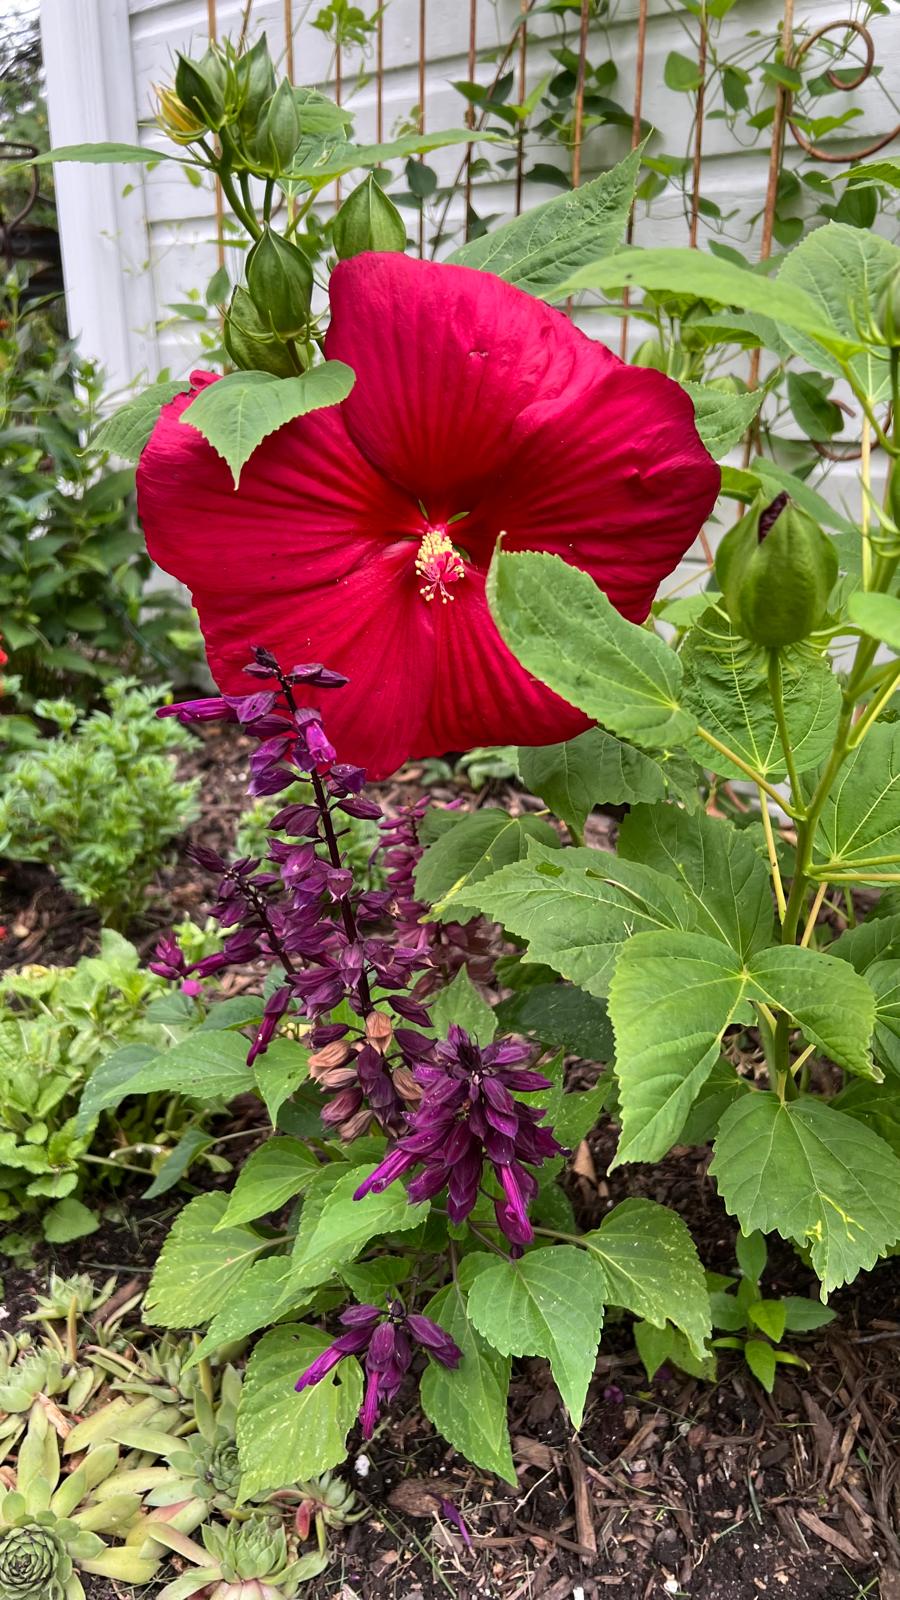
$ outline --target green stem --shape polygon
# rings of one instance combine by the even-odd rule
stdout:
[[[772,785],[740,756],[702,726],[698,726],[695,731],[697,735],[731,762],[777,803],[779,807],[795,820],[799,820],[798,815],[793,806],[788,804],[776,788]]]
[[[263,234],[255,215],[245,209],[238,195],[229,171],[223,164],[218,167],[218,176],[224,193],[235,215],[255,241]]]
[[[777,729],[782,746],[794,805],[802,808],[804,803],[803,791],[801,787],[786,719],[783,691],[783,678],[780,654],[776,649],[768,652],[768,680],[770,693],[775,713]]]

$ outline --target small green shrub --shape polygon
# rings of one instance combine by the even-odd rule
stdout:
[[[77,706],[68,701],[38,702],[38,714],[59,724],[61,734],[37,751],[25,753],[11,763],[0,805],[0,851],[12,859],[42,862],[53,866],[65,887],[99,912],[105,923],[122,926],[141,909],[146,889],[159,866],[166,844],[196,816],[196,782],[177,779],[173,751],[189,747],[192,737],[172,721],[155,718],[156,694],[124,679],[111,684],[107,691],[110,712],[95,711],[80,720]]]

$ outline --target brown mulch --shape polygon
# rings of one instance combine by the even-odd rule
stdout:
[[[625,1318],[607,1326],[581,1432],[573,1437],[543,1361],[515,1361],[509,1411],[518,1489],[470,1466],[439,1437],[418,1409],[413,1388],[401,1395],[385,1428],[366,1446],[354,1435],[345,1474],[369,1509],[368,1519],[332,1536],[333,1561],[326,1574],[302,1591],[312,1600],[597,1600],[614,1591],[621,1600],[754,1600],[761,1594],[795,1600],[900,1600],[900,1386],[900,1259],[893,1259],[832,1297],[839,1318],[831,1327],[788,1344],[811,1369],[780,1369],[774,1395],[768,1398],[737,1359],[724,1353],[716,1383],[705,1384],[673,1371],[647,1383]],[[583,1225],[595,1225],[620,1199],[637,1194],[671,1205],[686,1219],[706,1266],[725,1273],[734,1267],[734,1230],[707,1174],[708,1152],[679,1149],[657,1165],[607,1170],[615,1136],[605,1125],[583,1147],[569,1190]],[[42,1249],[36,1270],[11,1269],[4,1274],[5,1330],[14,1327],[51,1267],[117,1276],[121,1288],[145,1282],[180,1201],[176,1194],[155,1201],[120,1193],[100,1232],[70,1247]],[[46,869],[0,863],[1,965],[72,961],[97,949],[97,920],[66,895]],[[191,837],[214,846],[229,847],[244,797],[250,743],[235,729],[205,729],[183,768],[202,777],[203,815]],[[131,936],[145,953],[165,927],[187,915],[203,921],[214,883],[182,860],[164,869]],[[771,1241],[767,1293],[816,1293],[812,1275],[787,1246]],[[418,797],[420,773],[414,767],[379,792],[389,805]],[[126,1600],[132,1591],[101,1579],[87,1579],[87,1600]],[[445,1499],[460,1511],[472,1541],[468,1547],[440,1505]],[[597,819],[595,844],[604,844],[604,819]],[[435,795],[445,801],[459,792],[449,784]]]

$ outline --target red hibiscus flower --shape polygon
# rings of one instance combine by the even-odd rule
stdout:
[[[626,618],[643,621],[659,584],[692,544],[718,493],[719,472],[697,435],[690,398],[655,370],[632,368],[572,326],[567,317],[488,273],[388,254],[364,254],[338,265],[331,279],[331,319],[324,352],[352,367],[357,379],[347,401],[290,423],[266,440],[248,461],[236,491],[227,466],[198,432],[178,420],[211,374],[195,373],[193,391],[166,405],[138,466],[139,509],[152,557],[193,590],[213,676],[226,694],[247,691],[242,671],[253,645],[264,644],[284,662],[320,660],[350,677],[351,687],[329,701],[329,732],[342,758],[385,777],[406,759],[496,743],[542,744],[570,738],[589,725],[583,716],[527,674],[500,640],[486,604],[485,577],[500,532],[506,549],[552,551],[590,574]]]

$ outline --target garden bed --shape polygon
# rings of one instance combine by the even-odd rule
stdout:
[[[888,1600],[900,1594],[897,1358],[900,1334],[896,1311],[900,1261],[892,1259],[832,1298],[838,1321],[798,1345],[812,1370],[794,1375],[782,1367],[770,1399],[741,1363],[724,1354],[715,1385],[665,1370],[648,1385],[625,1318],[607,1326],[581,1432],[575,1442],[544,1362],[519,1360],[510,1394],[510,1422],[519,1493],[462,1461],[403,1394],[370,1447],[352,1437],[348,1475],[370,1514],[332,1539],[332,1564],[306,1591],[311,1596],[437,1600],[442,1595],[554,1600],[615,1591],[627,1600],[683,1593],[699,1600],[743,1600],[782,1593],[794,1600],[842,1600],[879,1591]],[[579,1153],[568,1188],[583,1226],[595,1226],[615,1203],[635,1194],[673,1207],[687,1223],[708,1269],[732,1271],[734,1230],[708,1177],[706,1151],[678,1149],[655,1166],[631,1165],[607,1173],[615,1138],[603,1122]],[[100,1232],[71,1246],[39,1249],[35,1269],[5,1272],[6,1329],[14,1328],[52,1265],[143,1286],[183,1197],[176,1191],[153,1202],[123,1190]],[[46,869],[8,869],[3,887],[4,962],[71,962],[96,947],[99,925],[61,892]],[[228,728],[205,732],[183,765],[202,782],[202,810],[191,836],[213,846],[230,844],[244,789],[250,742]],[[202,923],[209,897],[209,877],[183,861],[163,874],[133,935],[145,955],[169,921],[188,915]],[[813,1274],[775,1239],[770,1258],[769,1293],[816,1294]],[[421,771],[412,768],[378,792],[382,801],[416,798]],[[471,1547],[439,1517],[441,1498],[459,1508],[471,1537]],[[89,1600],[121,1600],[121,1587],[97,1578],[87,1580]],[[445,802],[461,792],[450,783],[433,793]],[[252,1120],[248,1124],[246,1154],[259,1142]]]

